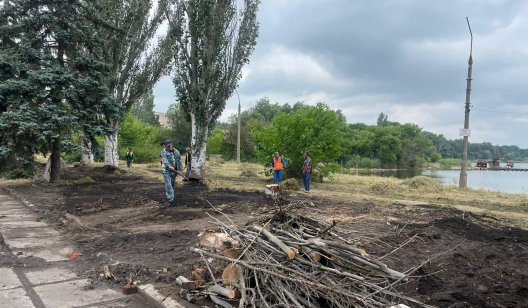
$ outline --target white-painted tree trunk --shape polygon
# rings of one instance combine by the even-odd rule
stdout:
[[[112,132],[105,133],[105,169],[110,170],[116,169],[119,167],[118,144],[118,135],[117,130],[118,124],[119,123],[115,122],[110,124],[113,129]]]
[[[46,182],[50,182],[51,164],[51,157],[48,157],[43,174],[42,175],[42,179]]]
[[[205,180],[205,171],[206,151],[208,132],[208,128],[197,127],[196,119],[194,114],[190,112],[191,120],[191,144],[192,148],[191,169],[190,178],[192,179]]]
[[[89,165],[94,163],[94,155],[92,151],[92,144],[90,138],[87,137],[85,133],[81,130],[80,134],[81,148],[81,158],[80,163],[84,165]]]

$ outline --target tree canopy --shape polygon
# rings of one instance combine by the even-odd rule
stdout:
[[[78,0],[65,1],[59,0],[45,2],[20,0],[21,1],[5,1],[0,13],[1,22],[0,27],[0,121],[0,165],[11,170],[21,170],[21,175],[26,175],[33,170],[33,157],[35,153],[51,154],[51,181],[60,179],[60,159],[61,143],[70,138],[71,133],[81,126],[94,130],[101,130],[100,113],[112,109],[114,105],[107,88],[103,82],[108,75],[108,68],[102,60],[102,43],[95,34],[94,25],[85,15],[85,9],[91,6]]]
[[[258,32],[257,11],[260,0],[244,0],[242,9],[238,10],[238,1],[232,0],[171,0],[172,5],[166,8],[166,14],[171,28],[177,36],[175,45],[173,49],[174,71],[173,83],[176,89],[177,99],[187,114],[191,122],[192,144],[193,155],[191,177],[200,179],[204,178],[206,148],[207,140],[214,125],[224,109],[226,101],[233,93],[241,76],[241,70],[244,65],[249,62],[249,58],[254,49]]]

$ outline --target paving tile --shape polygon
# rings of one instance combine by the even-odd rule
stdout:
[[[37,293],[46,307],[68,308],[73,307],[90,305],[124,297],[121,293],[110,289],[105,289],[93,288],[88,279],[81,279],[79,280],[50,284],[38,286],[34,288]]]
[[[0,221],[0,230],[10,229],[19,228],[41,227],[43,227],[47,226],[47,224],[43,222],[35,221],[8,221],[4,222]]]
[[[21,286],[21,284],[17,276],[11,268],[0,268],[0,290],[3,290],[16,288]]]
[[[18,212],[20,213],[0,213],[0,223],[3,222],[24,221],[36,221],[38,217],[35,215],[31,213],[24,213]]]
[[[23,214],[30,214],[35,215],[35,212],[31,210],[24,206],[25,207],[8,208],[3,206],[3,205],[1,206],[0,207],[0,215],[4,215]],[[1,205],[1,201],[0,203]]]
[[[60,237],[52,237],[30,238],[25,237],[21,238],[7,238],[7,236],[4,240],[5,242],[11,250],[18,249],[28,248],[41,247],[45,247],[55,245],[59,245],[65,240]]]
[[[36,247],[28,248],[24,248],[13,250],[13,254],[21,258],[28,257],[34,257],[41,258],[48,262],[52,262],[69,260],[67,256],[68,253],[75,251],[74,247],[67,245],[63,245],[59,246]]]
[[[11,229],[3,230],[2,235],[6,238],[21,238],[26,237],[30,238],[53,237],[58,237],[61,233],[52,228],[48,226],[44,226],[46,227],[25,228]]]
[[[26,272],[25,275],[27,277],[31,284],[36,285],[59,282],[70,280],[78,278],[76,274],[65,268],[61,268],[53,267],[54,268],[49,268],[33,271]]]
[[[0,290],[0,308],[35,308],[31,300],[23,288],[15,288],[17,289]]]

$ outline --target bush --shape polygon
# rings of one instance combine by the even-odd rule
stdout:
[[[312,169],[312,179],[316,182],[323,182],[324,177],[329,178],[331,178],[331,174],[340,172],[342,169],[338,164],[334,163],[325,164],[321,163],[318,163],[316,167]]]
[[[350,157],[350,159],[344,163],[344,167],[349,168],[356,168],[369,169],[378,168],[382,165],[378,159],[374,159],[357,155],[353,155],[355,156]]]

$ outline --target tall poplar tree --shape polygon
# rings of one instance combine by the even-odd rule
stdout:
[[[258,32],[257,11],[260,0],[243,0],[243,7],[239,12],[236,0],[169,0],[172,4],[166,11],[171,28],[175,29],[177,37],[173,55],[175,61],[173,82],[176,89],[177,97],[191,122],[192,134],[191,140],[192,150],[192,163],[191,178],[200,179],[205,178],[205,164],[207,140],[213,126],[225,108],[226,101],[237,87],[243,65],[249,62],[249,58],[254,49]]]
[[[105,132],[105,169],[110,170],[118,168],[118,129],[120,121],[135,102],[150,91],[162,76],[168,74],[172,58],[169,50],[174,47],[174,36],[168,31],[165,35],[155,36],[164,20],[163,10],[167,5],[166,0],[159,0],[154,9],[152,1],[140,0],[93,0],[95,9],[91,11],[91,18],[97,21],[99,27],[97,31],[104,42],[104,61],[110,65],[111,73],[106,83],[118,105],[115,113],[104,114],[108,129]]]

